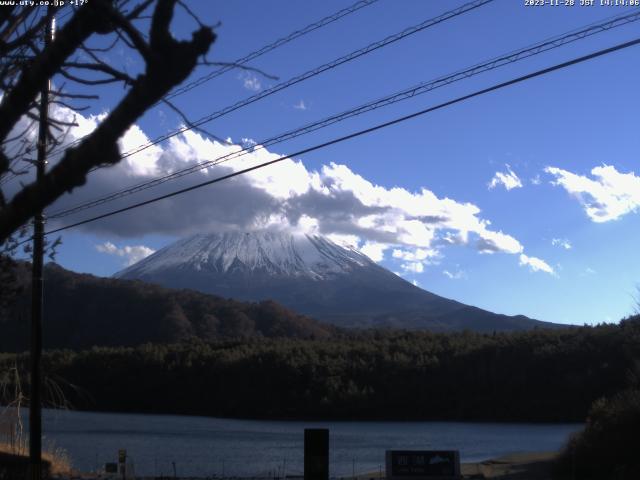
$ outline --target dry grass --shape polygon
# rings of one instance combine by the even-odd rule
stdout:
[[[42,452],[42,459],[50,463],[52,475],[62,475],[71,473],[72,467],[69,456],[65,450],[60,448],[49,448]],[[0,442],[0,452],[18,455],[24,455],[28,454],[28,448],[16,448],[16,445],[8,442]]]
[[[16,365],[0,372],[0,452],[23,456],[27,456],[29,451],[28,436],[24,427],[22,410],[23,406],[28,404],[28,398],[24,395],[22,377],[19,367]],[[69,455],[65,450],[49,442],[48,446],[43,444],[42,458],[49,463],[51,475],[68,475],[72,473],[72,467]],[[57,382],[45,376],[44,383],[46,391],[58,407],[69,407],[63,393]]]
[[[23,426],[19,408],[5,408],[0,410],[0,452],[16,455],[27,456],[29,449],[26,433]],[[65,450],[50,443],[49,445],[44,447],[42,454],[42,458],[51,464],[51,475],[58,475],[69,474],[72,468],[69,456]]]

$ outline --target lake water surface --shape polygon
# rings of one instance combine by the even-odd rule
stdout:
[[[303,429],[308,428],[330,428],[330,468],[332,476],[345,476],[384,469],[384,452],[388,449],[458,449],[463,462],[482,460],[516,452],[558,450],[572,433],[581,429],[582,424],[510,424],[443,422],[387,422],[369,421],[347,422],[265,421],[166,415],[121,414],[48,410],[44,414],[45,445],[49,442],[68,451],[75,467],[83,471],[94,471],[108,462],[116,462],[118,449],[125,448],[133,461],[137,475],[173,475],[173,461],[179,476],[233,476],[301,474],[303,470]]]

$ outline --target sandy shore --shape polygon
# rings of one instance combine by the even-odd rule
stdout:
[[[503,480],[511,479],[518,480],[551,480],[551,468],[556,452],[541,452],[537,453],[528,453],[514,454],[477,463],[468,463],[462,465],[462,473],[465,477],[494,479],[495,478]]]

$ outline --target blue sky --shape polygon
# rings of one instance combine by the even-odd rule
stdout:
[[[63,233],[57,262],[73,270],[110,276],[134,257],[161,247],[185,234],[207,229],[242,227],[265,217],[269,205],[290,204],[314,181],[327,182],[334,204],[314,217],[317,207],[296,207],[320,233],[347,236],[386,267],[429,291],[492,311],[563,323],[590,324],[615,321],[634,312],[640,268],[636,247],[640,231],[637,210],[640,189],[638,117],[639,95],[634,79],[639,75],[638,46],[476,98],[410,121],[296,159],[280,169],[246,181],[210,187],[176,207],[149,206],[134,214]],[[499,0],[417,34],[260,101],[206,125],[208,132],[237,143],[246,138],[258,141],[377,98],[625,11],[625,7],[565,6],[525,7],[523,1]],[[254,72],[233,70],[175,99],[175,103],[193,120],[336,58],[465,3],[458,1],[381,1],[277,49],[250,64],[280,80],[272,80]],[[353,3],[348,1],[301,2],[291,1],[190,2],[204,23],[217,24],[218,38],[208,57],[210,61],[231,61]],[[495,70],[269,148],[273,154],[286,154],[462,95],[532,71],[637,37],[640,21],[529,59]],[[133,156],[127,164],[97,175],[87,186],[60,202],[65,205],[148,178],[178,164],[157,163],[142,172]],[[153,138],[179,126],[182,120],[161,104],[140,119],[138,134],[124,143],[131,148],[138,139]],[[429,198],[452,216],[465,207],[465,219],[409,235],[410,210],[430,211]],[[364,219],[351,211],[351,225],[332,223],[341,207],[338,192],[358,200],[359,204],[386,206],[385,217]],[[82,115],[98,115],[112,108],[122,91],[105,89],[99,102]],[[135,71],[140,59],[121,49],[108,53],[109,61]],[[194,21],[179,12],[174,25],[177,37],[195,29]],[[195,137],[186,137],[171,146],[160,145],[177,159]],[[182,209],[203,210],[192,218],[207,220],[179,226]],[[459,227],[471,218],[482,221],[465,241]],[[216,150],[203,139],[190,161]],[[195,183],[203,176],[193,176],[164,189]],[[382,241],[368,221],[389,234]],[[64,221],[80,220],[95,211],[86,211]],[[110,205],[118,206],[147,197],[143,195]],[[214,67],[200,67],[192,79],[204,74]],[[482,240],[493,242],[490,250],[479,246]]]

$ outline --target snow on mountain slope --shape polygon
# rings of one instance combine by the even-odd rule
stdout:
[[[249,301],[274,300],[297,312],[344,327],[392,327],[441,331],[469,329],[480,331],[518,330],[548,325],[522,316],[511,317],[500,315],[463,304],[437,295],[417,287],[377,264],[355,249],[343,247],[321,236],[268,231],[202,234],[178,241],[162,249],[115,275],[120,278],[141,280],[173,288],[190,289],[233,299]]]
[[[367,257],[354,249],[342,247],[321,236],[262,231],[246,233],[201,234],[181,240],[161,250],[117,274],[118,277],[147,276],[163,270],[177,267],[223,274],[235,270],[253,271],[276,276],[303,277],[315,280],[322,280],[336,274],[351,272],[354,268],[375,264]]]

